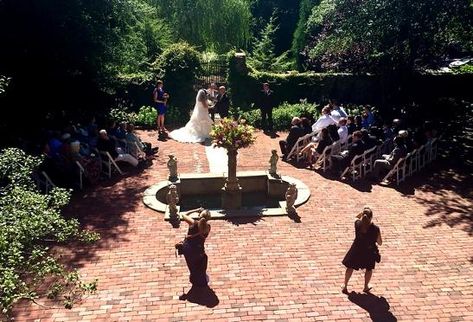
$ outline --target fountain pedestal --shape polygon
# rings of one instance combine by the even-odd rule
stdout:
[[[228,159],[228,176],[222,189],[222,209],[240,209],[242,205],[242,189],[239,184],[238,179],[236,175],[237,157],[237,149],[227,149]]]

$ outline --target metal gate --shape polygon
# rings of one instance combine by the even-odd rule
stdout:
[[[201,75],[198,76],[197,81],[196,88],[208,88],[211,83],[215,83],[217,86],[226,85],[226,81],[228,68],[228,60],[224,57],[223,57],[216,60],[212,60],[207,62],[202,62],[202,70]]]

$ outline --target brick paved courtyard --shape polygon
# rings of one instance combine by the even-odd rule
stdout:
[[[98,292],[86,298],[70,310],[59,307],[47,308],[33,304],[22,304],[15,313],[17,321],[183,321],[252,321],[256,320],[331,321],[473,321],[473,199],[471,175],[458,170],[453,163],[440,160],[410,179],[398,189],[362,182],[354,186],[287,163],[279,163],[280,172],[304,181],[311,189],[312,195],[308,202],[299,208],[300,224],[286,217],[267,218],[251,221],[214,221],[207,245],[211,286],[214,293],[203,294],[187,301],[178,300],[181,294],[189,289],[188,274],[184,259],[175,257],[173,245],[185,236],[186,224],[175,230],[163,220],[163,215],[146,208],[142,203],[142,193],[149,186],[167,178],[166,160],[169,153],[176,154],[180,172],[207,172],[209,168],[204,146],[197,144],[189,145],[170,141],[157,143],[153,132],[141,133],[145,140],[158,144],[161,150],[151,166],[139,172],[128,170],[129,174],[75,195],[67,213],[79,217],[86,226],[101,233],[102,239],[92,247],[79,246],[71,250],[70,264],[78,268],[85,280],[98,278]],[[373,295],[362,295],[363,273],[355,272],[351,281],[349,297],[340,292],[344,271],[341,261],[354,237],[353,225],[354,215],[365,205],[371,205],[385,242],[381,247],[382,261],[376,268],[372,281]],[[271,150],[278,147],[278,140],[258,133],[257,145],[239,153],[239,170],[266,170]]]

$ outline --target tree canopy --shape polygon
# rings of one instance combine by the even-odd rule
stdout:
[[[317,70],[362,71],[381,72],[385,70],[411,70],[435,64],[451,55],[460,55],[472,52],[473,28],[473,8],[470,0],[374,0],[364,1],[342,0],[322,0],[313,9],[307,25],[310,36],[306,49],[307,58],[312,68]]]

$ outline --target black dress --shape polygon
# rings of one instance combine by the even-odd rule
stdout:
[[[204,242],[207,237],[208,233],[206,235],[198,234],[199,230],[197,220],[193,225],[190,226],[187,235],[193,237],[187,237],[184,242],[183,247],[183,252],[190,274],[190,281],[193,286],[203,287],[207,286],[207,278],[206,273],[208,258],[205,252]]]
[[[356,270],[361,269],[374,269],[375,265],[375,253],[377,250],[376,242],[380,231],[378,226],[372,223],[365,234],[361,230],[361,220],[356,220],[355,225],[355,230],[356,236],[354,241],[351,247],[345,256],[342,262],[347,268],[351,268]]]

